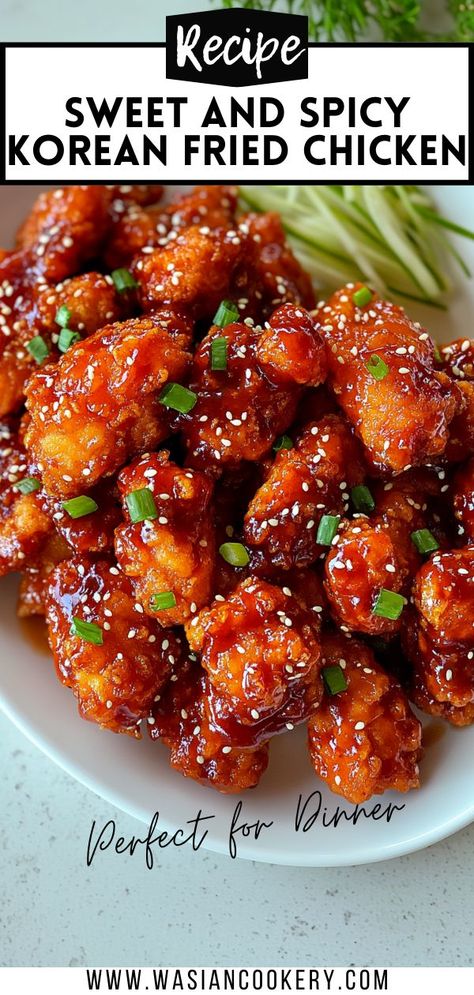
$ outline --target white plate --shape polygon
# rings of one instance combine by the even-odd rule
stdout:
[[[238,856],[287,865],[332,866],[378,861],[419,849],[444,838],[474,820],[474,783],[471,758],[474,754],[474,728],[457,730],[445,726],[439,738],[435,735],[422,763],[422,789],[407,796],[390,793],[364,806],[368,814],[377,803],[385,810],[389,803],[405,807],[393,814],[391,820],[361,817],[356,825],[344,819],[336,827],[321,824],[323,808],[331,815],[336,811],[354,812],[315,780],[306,754],[304,729],[280,737],[272,742],[270,767],[259,788],[244,795],[239,823],[274,823],[255,839],[255,833],[237,835]],[[147,824],[156,810],[160,813],[159,825],[172,831],[196,818],[198,812],[215,817],[203,825],[209,830],[203,846],[219,852],[229,852],[229,834],[237,796],[223,796],[184,779],[168,767],[166,749],[145,739],[140,744],[123,736],[113,736],[78,718],[73,695],[57,682],[50,658],[27,641],[15,616],[16,578],[4,578],[0,583],[0,705],[25,734],[65,770],[115,805]],[[409,311],[430,328],[440,341],[471,333],[474,298],[474,286],[465,281],[448,314],[412,306]],[[7,244],[16,223],[24,214],[38,188],[0,188],[0,244]],[[439,205],[453,218],[474,228],[474,188],[432,188]],[[300,793],[304,798],[321,790],[321,813],[308,832],[295,832],[295,813]],[[465,243],[461,249],[474,271],[474,245]],[[317,801],[316,797],[306,810],[309,817]],[[428,718],[425,724],[437,727],[438,723]]]

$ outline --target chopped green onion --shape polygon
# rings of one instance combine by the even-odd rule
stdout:
[[[214,317],[213,324],[220,327],[224,327],[236,321],[239,317],[239,310],[235,304],[227,300],[223,300],[220,304]]]
[[[165,406],[181,413],[187,413],[193,409],[197,401],[197,394],[180,384],[171,382],[166,385],[159,396],[159,402]]]
[[[433,552],[439,549],[439,544],[431,532],[427,529],[420,529],[422,530],[417,530],[411,533],[411,538],[415,546],[421,555]]]
[[[354,507],[357,511],[367,513],[374,510],[375,506],[375,501],[369,488],[364,485],[357,485],[351,489],[351,496]]]
[[[363,286],[353,293],[352,297],[353,303],[357,306],[362,308],[371,302],[374,296],[367,286]]]
[[[63,304],[58,309],[54,320],[56,324],[63,328],[67,328],[69,324],[72,314],[70,310],[67,306]]]
[[[126,292],[133,289],[137,288],[138,284],[127,268],[120,268],[112,271],[111,276],[116,289],[120,293]]]
[[[386,377],[389,371],[388,367],[381,357],[374,353],[369,358],[365,363],[366,367],[375,380],[380,381]]]
[[[395,592],[382,588],[379,593],[374,607],[372,613],[377,616],[396,621],[400,617],[406,602],[405,598],[401,595]]]
[[[219,548],[219,552],[223,559],[232,566],[242,567],[249,563],[249,555],[244,545],[238,542],[224,542]]]
[[[26,344],[26,348],[40,366],[49,355],[49,349],[47,344],[41,335],[36,335]]]
[[[274,451],[278,452],[285,449],[289,450],[293,448],[293,442],[291,438],[287,435],[281,435],[276,441],[273,447]]]
[[[103,632],[99,625],[95,623],[85,621],[77,617],[74,617],[72,623],[71,630],[71,634],[79,637],[89,643],[96,645],[103,645]]]
[[[434,358],[436,362],[441,363],[443,362],[443,358],[439,349],[435,344],[434,349]]]
[[[340,515],[322,515],[318,528],[317,535],[317,543],[321,545],[331,545],[333,539],[336,534],[340,520]]]
[[[342,668],[338,665],[333,665],[322,669],[322,676],[327,692],[331,695],[335,695],[346,690],[347,688],[347,682]]]
[[[37,478],[30,476],[23,479],[14,484],[14,488],[20,491],[22,494],[26,495],[34,492],[41,488],[41,482]]]
[[[172,591],[165,591],[153,595],[150,599],[150,606],[153,611],[160,611],[170,609],[176,606],[176,599]]]
[[[58,348],[61,353],[66,353],[71,346],[81,339],[80,334],[67,328],[62,328],[59,336],[58,343]]]
[[[76,519],[83,517],[98,510],[98,505],[90,496],[81,495],[62,503],[63,509],[69,514],[71,518]]]
[[[143,488],[132,491],[124,497],[130,516],[132,523],[139,523],[146,520],[152,520],[158,518],[158,513],[153,495],[148,488]]]
[[[211,340],[211,370],[215,371],[224,370],[227,368],[227,339],[224,337],[219,337]]]

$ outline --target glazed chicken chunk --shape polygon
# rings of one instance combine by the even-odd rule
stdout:
[[[49,639],[59,680],[74,691],[81,716],[110,730],[140,738],[140,721],[150,715],[155,699],[172,674],[179,647],[175,633],[166,632],[144,613],[140,605],[136,603],[130,582],[110,560],[94,561],[87,557],[76,557],[57,566],[52,574],[47,600],[47,615]]]
[[[31,477],[28,457],[19,438],[18,425],[15,420],[0,422],[0,576],[10,572],[23,569],[26,561],[35,556],[51,529],[50,519],[42,510],[38,502],[35,487],[40,484]]]
[[[73,346],[55,366],[48,366],[31,377],[27,389],[27,405],[31,420],[25,438],[48,491],[57,496],[77,495],[103,477],[113,474],[127,459],[143,449],[155,447],[169,432],[166,410],[158,401],[158,393],[167,381],[179,380],[185,373],[189,358],[177,338],[173,337],[169,324],[164,329],[158,315],[106,326],[87,339]]]
[[[256,786],[267,767],[269,750],[267,742],[252,748],[243,749],[229,745],[228,738],[215,728],[209,720],[207,701],[207,678],[197,663],[188,663],[180,666],[176,681],[171,681],[154,707],[149,732],[153,741],[160,740],[170,749],[170,765],[185,776],[225,793],[236,793]]]
[[[143,456],[121,472],[119,482],[127,524],[119,526],[115,534],[115,548],[118,561],[126,575],[132,579],[136,596],[146,612],[164,626],[182,624],[211,599],[213,574],[215,559],[215,543],[212,516],[212,480],[198,471],[182,469],[171,461],[166,450],[156,454]],[[135,503],[144,497],[147,503],[143,510],[136,510]]]
[[[326,687],[322,703],[309,720],[308,727],[310,757],[317,775],[325,781],[332,790],[354,804],[361,804],[374,795],[389,790],[406,791],[419,785],[419,760],[421,756],[421,725],[411,710],[405,693],[393,678],[383,671],[369,648],[355,639],[347,640],[342,635],[330,632],[324,635],[322,645],[322,671]]]
[[[277,436],[286,429],[294,416],[305,376],[311,377],[311,383],[317,383],[325,377],[325,364],[320,339],[309,316],[301,309],[288,306],[274,313],[265,332],[249,318],[245,323],[232,323],[223,328],[213,326],[196,350],[191,375],[190,388],[196,396],[196,401],[190,412],[178,419],[177,425],[182,431],[188,450],[187,462],[192,466],[213,471],[218,476],[224,468],[235,468],[244,460],[254,462],[260,460],[269,449]],[[225,365],[217,370],[212,367],[217,342],[225,349]],[[275,357],[273,364],[269,360],[270,339]],[[313,362],[305,362],[309,350]]]
[[[326,342],[329,368],[329,382],[338,402],[354,426],[365,447],[367,456],[376,470],[398,472],[411,466],[433,461],[444,452],[447,441],[450,422],[461,406],[460,393],[455,383],[444,373],[436,370],[433,344],[428,335],[420,326],[410,321],[401,307],[382,300],[371,294],[369,302],[361,307],[354,302],[357,293],[367,289],[351,284],[334,294],[318,312],[318,327]]]
[[[449,438],[445,454],[450,461],[458,462],[474,454],[474,340],[465,338],[457,340],[442,348],[441,353],[444,371],[455,381],[462,398],[462,406],[460,411],[453,419],[450,426]]]
[[[209,698],[211,721],[233,745],[252,746],[304,720],[320,700],[322,689],[319,677],[319,624],[317,618],[287,591],[251,576],[240,583],[227,599],[217,600],[188,623],[186,629],[191,649],[198,653],[209,680]]]
[[[338,415],[329,415],[319,421],[308,424],[297,439],[294,447],[278,452],[266,479],[250,503],[245,519],[244,534],[247,547],[252,551],[255,568],[266,573],[306,566],[316,561],[325,548],[318,541],[318,531],[323,516],[338,517],[348,509],[349,489],[364,479],[364,471],[359,442],[354,437],[346,421]]]

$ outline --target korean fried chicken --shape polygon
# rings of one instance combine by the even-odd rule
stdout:
[[[19,616],[44,615],[58,679],[75,694],[81,716],[112,732],[139,738],[145,723],[152,741],[164,744],[174,770],[220,792],[240,792],[258,784],[267,767],[271,737],[284,733],[290,751],[294,726],[307,724],[314,776],[354,805],[387,790],[406,791],[420,784],[421,726],[409,703],[459,726],[474,723],[474,408],[473,339],[458,339],[437,352],[428,333],[399,307],[358,284],[349,284],[316,306],[312,281],[292,252],[278,214],[240,213],[237,188],[205,185],[167,202],[159,185],[73,186],[42,194],[19,231],[15,249],[0,251],[0,574],[20,573]]]

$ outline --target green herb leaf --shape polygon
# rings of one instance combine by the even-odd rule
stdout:
[[[230,301],[224,300],[220,303],[212,323],[220,327],[224,327],[238,320],[239,316],[239,311],[236,305]]]
[[[356,510],[363,513],[369,513],[375,509],[375,501],[369,488],[364,485],[357,485],[351,489],[351,499]]]
[[[341,517],[338,515],[322,515],[318,528],[316,540],[317,539],[317,544],[330,546],[337,532]]]
[[[406,603],[405,597],[395,592],[382,588],[379,593],[373,609],[373,615],[391,620],[398,620]]]
[[[94,645],[103,645],[103,632],[99,625],[95,623],[85,621],[77,617],[74,617],[72,623],[71,630],[71,634],[79,637],[84,641]]]
[[[26,344],[26,348],[40,366],[49,356],[49,348],[42,336],[36,335]]]
[[[35,492],[41,488],[41,482],[36,478],[31,476],[22,479],[14,484],[14,488],[21,492],[22,494],[26,495]]]
[[[85,495],[81,495],[62,503],[63,509],[69,514],[71,518],[76,519],[83,517],[98,510],[98,504],[90,497]]]
[[[176,599],[174,593],[171,591],[164,591],[166,592],[155,593],[150,599],[150,606],[152,610],[156,612],[173,608],[176,606]]]
[[[328,694],[333,695],[339,694],[347,689],[347,682],[342,668],[338,665],[332,665],[322,669],[322,676]]]
[[[187,413],[193,409],[197,401],[197,394],[185,387],[177,383],[168,383],[161,392],[159,398],[159,402],[166,407],[177,411],[181,413]]]
[[[211,370],[216,371],[221,371],[227,369],[227,347],[228,345],[226,337],[219,337],[211,340]]]
[[[289,450],[293,448],[293,442],[291,438],[287,435],[281,435],[276,441],[273,447],[274,451],[278,452],[285,449]]]
[[[126,495],[125,500],[130,516],[132,523],[139,523],[146,520],[155,520],[158,516],[158,512],[153,495],[148,488],[142,488],[133,491]]]
[[[369,288],[364,286],[355,291],[352,297],[353,303],[358,307],[363,308],[372,301],[373,295]]]
[[[427,529],[420,529],[422,530],[417,530],[411,533],[411,538],[415,546],[420,554],[428,554],[439,549],[439,544],[431,532]]]
[[[242,567],[248,564],[249,560],[249,555],[244,545],[239,542],[224,542],[219,548],[219,553],[226,562],[233,566]]]
[[[72,314],[70,310],[67,306],[63,304],[58,309],[56,313],[55,319],[55,323],[64,328],[68,327]]]
[[[116,289],[120,294],[137,288],[138,284],[128,269],[124,268],[119,268],[112,271],[111,276]]]
[[[81,339],[80,334],[67,328],[62,328],[59,336],[58,343],[58,348],[61,353],[66,353],[71,346]]]
[[[389,369],[385,362],[378,355],[374,353],[365,362],[366,367],[375,380],[380,381],[384,379],[389,372]]]

